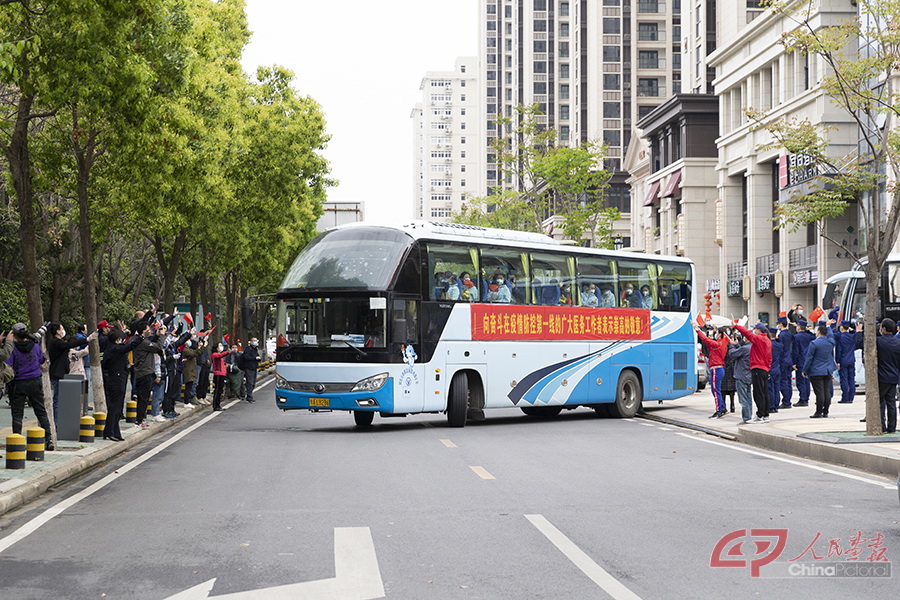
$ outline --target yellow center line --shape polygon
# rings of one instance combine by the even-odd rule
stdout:
[[[470,469],[474,472],[481,478],[487,480],[493,480],[496,478],[480,466],[470,466]]]
[[[441,439],[440,442],[448,448],[456,448],[457,446],[451,440],[447,439]]]

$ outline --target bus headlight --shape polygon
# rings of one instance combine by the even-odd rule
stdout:
[[[367,391],[375,391],[381,389],[389,377],[389,373],[384,373],[361,380],[355,384],[351,390],[351,392]]]
[[[289,382],[280,376],[276,374],[275,377],[275,387],[278,389],[286,389],[290,390],[291,388]]]

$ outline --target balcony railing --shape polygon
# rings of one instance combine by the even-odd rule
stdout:
[[[740,261],[736,262],[728,263],[726,267],[727,280],[736,280],[741,279],[748,274],[748,265],[746,261]]]
[[[817,246],[815,245],[812,245],[789,250],[789,268],[790,270],[807,268],[816,266],[817,262],[816,252]]]
[[[653,0],[639,0],[637,4],[637,13],[653,13],[655,14],[666,12],[666,7],[665,3]]]
[[[774,273],[779,268],[780,258],[780,254],[777,253],[773,254],[757,257],[756,262],[756,275],[770,274]]]
[[[644,69],[666,69],[666,63],[665,58],[650,58],[640,59],[639,57],[638,67]]]
[[[666,41],[666,36],[664,31],[642,31],[638,30],[638,41]]]
[[[666,97],[666,86],[661,86],[649,87],[639,86],[637,89],[637,97]]]

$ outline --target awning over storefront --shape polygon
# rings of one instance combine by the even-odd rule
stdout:
[[[680,190],[680,184],[682,173],[680,170],[671,175],[663,192],[661,197],[669,197],[675,195],[676,192]]]
[[[658,182],[653,183],[645,198],[643,205],[645,207],[650,206],[659,201],[658,194],[660,186],[660,181],[656,181]]]

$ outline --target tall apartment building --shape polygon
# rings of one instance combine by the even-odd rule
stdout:
[[[538,104],[544,114],[542,123],[559,131],[559,144],[576,144],[589,140],[606,142],[609,149],[606,168],[615,172],[609,192],[610,204],[617,207],[626,215],[630,213],[629,188],[621,163],[636,120],[664,101],[669,94],[680,91],[681,79],[680,47],[680,0],[480,0],[482,67],[485,81],[483,97],[487,123],[486,170],[488,187],[513,184],[498,179],[499,169],[490,150],[490,138],[505,134],[496,125],[497,115],[511,115],[515,106]],[[631,236],[627,221],[617,224],[617,233],[627,238]]]
[[[422,101],[416,104],[411,114],[414,134],[414,202],[413,213],[416,218],[439,221],[448,221],[452,213],[460,211],[467,196],[486,196],[487,192],[483,145],[486,127],[481,99],[478,60],[474,57],[457,58],[454,71],[427,72],[421,81]]]

